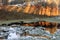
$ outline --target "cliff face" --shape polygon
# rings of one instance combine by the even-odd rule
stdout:
[[[12,12],[9,12],[3,9],[1,10],[0,11],[0,20],[10,20],[21,19],[31,19],[37,17],[39,18],[39,15],[27,14],[21,13],[23,12],[19,13],[15,12],[16,11]]]
[[[44,17],[50,17],[50,16],[47,16],[47,15],[53,15],[51,17],[54,16],[54,17],[58,15],[58,13],[55,8],[54,9],[49,10],[51,8],[47,7],[47,9],[44,8],[40,8],[40,6],[37,6],[37,5],[30,5],[30,4],[28,4],[24,6],[16,6],[16,5],[2,5],[2,6],[0,5],[0,20],[15,20],[15,19],[33,19],[33,18],[44,18]],[[53,10],[51,14],[50,11]],[[38,10],[41,9],[41,10]],[[38,11],[40,11],[38,12]],[[42,9],[43,9],[43,10]],[[55,14],[56,13],[56,14]]]
[[[52,8],[48,6],[45,7],[42,6],[40,4],[38,5],[36,4],[36,5],[32,5],[29,3],[26,5],[19,4],[19,5],[17,4],[17,5],[9,5],[2,8],[8,11],[12,12],[13,11],[20,13],[22,12],[28,14],[44,15],[44,16],[59,16],[59,12],[60,10],[58,10],[58,8],[54,7]],[[40,5],[40,6],[39,5]]]

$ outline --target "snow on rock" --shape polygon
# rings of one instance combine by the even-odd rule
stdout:
[[[8,35],[8,39],[6,40],[17,40],[21,37],[14,32],[12,32]]]

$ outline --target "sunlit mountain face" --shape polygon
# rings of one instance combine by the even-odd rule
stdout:
[[[27,13],[28,14],[46,15],[46,16],[59,16],[60,15],[60,11],[58,7],[59,6],[59,0],[23,0],[23,3],[22,4],[18,4],[18,1],[19,1],[19,3],[22,2],[20,0],[17,1],[17,0],[9,0],[8,3],[14,4],[13,5],[9,5],[5,9],[9,11],[23,12],[23,13]],[[11,3],[12,1],[13,3]],[[15,4],[14,3],[15,3]],[[16,4],[17,3],[17,4]]]
[[[8,2],[10,3],[11,2],[16,0],[10,0]]]

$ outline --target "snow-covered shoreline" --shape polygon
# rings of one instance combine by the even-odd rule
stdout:
[[[59,33],[60,29],[57,29],[57,33],[56,31],[55,34],[50,34],[48,31],[44,30],[41,29],[43,28],[44,29],[44,27],[38,27],[35,28],[30,26],[30,27],[21,26],[19,27],[0,27],[0,36],[5,38],[7,40],[50,40],[48,39],[52,40],[55,39],[55,40],[59,39],[60,35],[60,31]],[[4,35],[6,36],[3,36]]]

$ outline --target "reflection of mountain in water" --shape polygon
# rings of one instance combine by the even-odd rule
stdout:
[[[5,24],[5,25],[3,23],[2,26],[4,25],[4,26],[6,25],[6,26],[12,26],[12,27],[16,27],[16,25],[21,25],[21,26],[32,26],[32,27],[40,27],[40,26],[46,28],[42,30],[46,30],[49,31],[51,34],[54,34],[56,32],[57,29],[60,29],[60,24],[59,23],[47,22],[46,21],[40,21],[40,22],[29,22],[29,23],[26,23],[22,21],[21,22],[13,22],[13,23]]]

